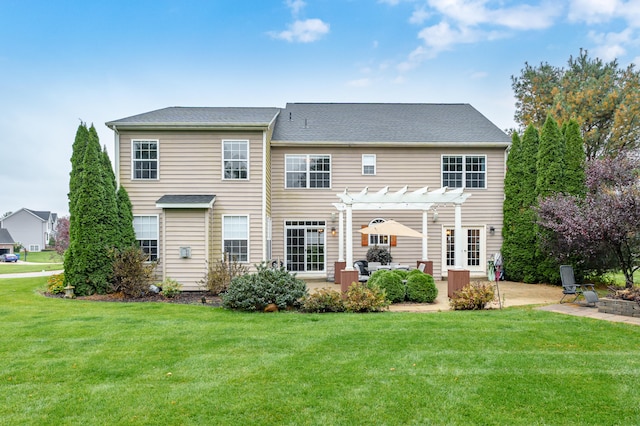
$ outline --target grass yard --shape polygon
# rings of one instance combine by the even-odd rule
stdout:
[[[27,255],[27,260],[30,264],[18,263],[8,263],[0,262],[0,275],[5,274],[33,272],[62,270],[63,268],[63,258],[54,251],[42,251],[40,252],[29,252]],[[21,255],[21,259],[24,260],[24,251]]]
[[[543,424],[640,424],[640,394],[636,391],[640,376],[640,327],[544,312],[526,308],[473,312],[350,314],[248,314],[201,306],[154,303],[112,303],[43,298],[35,290],[44,285],[46,278],[0,279],[0,424],[81,424],[85,425],[142,424],[302,424],[306,425],[369,424],[496,424],[522,425]]]

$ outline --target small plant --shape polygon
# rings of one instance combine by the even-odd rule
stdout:
[[[59,273],[61,274],[57,274],[49,276],[47,280],[47,292],[51,294],[61,294],[65,292],[64,287],[65,287],[64,282],[64,273]]]
[[[301,309],[303,312],[314,313],[339,312],[343,312],[345,309],[344,303],[341,292],[329,289],[320,289],[305,298]]]
[[[392,260],[391,254],[387,248],[375,245],[367,250],[366,258],[367,262],[379,262],[384,265],[389,264]]]
[[[375,273],[381,272],[378,277],[370,287],[371,288],[378,287],[385,290],[387,299],[392,303],[399,303],[405,300],[406,289],[399,275],[389,270],[382,270]]]
[[[225,292],[234,278],[248,273],[248,269],[246,265],[241,264],[236,260],[229,260],[229,255],[225,252],[223,259],[210,264],[204,278],[198,283],[205,287],[214,295],[218,295]]]
[[[176,281],[170,278],[167,278],[158,286],[162,288],[161,294],[165,297],[172,298],[181,293],[182,289],[182,285]]]
[[[438,290],[434,280],[432,276],[418,271],[418,273],[410,274],[407,278],[407,300],[410,301],[420,303],[432,303],[437,298]]]
[[[264,262],[256,267],[258,272],[235,277],[231,282],[228,289],[222,296],[223,308],[250,311],[261,311],[270,304],[275,304],[278,309],[296,308],[300,306],[304,297],[308,295],[306,283],[287,271],[284,267],[276,268],[268,267]]]
[[[485,308],[487,304],[495,300],[496,299],[494,287],[491,283],[484,283],[474,282],[467,285],[460,290],[454,293],[454,294],[450,301],[451,308],[455,310],[481,310]]]
[[[387,299],[385,294],[385,290],[376,287],[370,288],[359,283],[353,283],[349,288],[345,296],[344,305],[346,312],[354,313],[373,312],[380,312],[386,310],[390,303]]]
[[[134,246],[122,249],[111,249],[109,253],[112,261],[113,272],[111,279],[110,292],[117,293],[121,292],[124,296],[135,298],[143,297],[148,294],[150,285],[153,281],[155,273],[156,262],[150,262],[149,257],[141,248]]]

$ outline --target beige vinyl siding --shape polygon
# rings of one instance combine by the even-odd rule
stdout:
[[[164,215],[165,219],[164,240],[162,262],[165,266],[164,271],[164,278],[171,278],[179,282],[185,291],[202,289],[198,283],[204,276],[202,265],[206,263],[207,245],[208,209],[166,209]],[[191,258],[180,258],[180,247],[191,247]]]
[[[127,189],[133,206],[133,215],[159,214],[160,238],[160,257],[164,256],[165,235],[163,234],[165,214],[162,209],[156,208],[156,201],[165,194],[212,194],[216,196],[211,217],[211,237],[209,255],[211,260],[222,259],[221,214],[250,215],[250,266],[262,260],[262,190],[263,132],[199,131],[159,131],[155,132],[129,131],[121,131],[120,136],[120,167],[119,176],[121,184]],[[158,139],[158,180],[132,180],[131,175],[131,157],[132,139]],[[222,180],[222,141],[227,139],[240,140],[249,140],[249,180]],[[159,265],[159,274],[164,275],[163,265]],[[207,265],[201,264],[202,276]],[[170,277],[179,281],[179,277]]]
[[[336,194],[348,188],[350,192],[358,192],[366,186],[372,193],[388,185],[391,193],[409,185],[409,192],[427,186],[431,189],[441,188],[441,155],[487,155],[487,188],[464,190],[472,194],[462,207],[462,219],[465,226],[486,226],[487,256],[500,250],[501,238],[504,168],[504,149],[498,148],[459,149],[418,147],[376,148],[347,147],[343,148],[299,148],[276,147],[272,149],[272,203],[274,231],[273,256],[282,258],[285,254],[284,237],[284,221],[289,220],[326,220],[328,231],[333,226],[338,227],[337,213],[335,223],[331,219],[331,213],[336,211],[332,204],[338,201]],[[331,154],[331,189],[285,189],[284,164],[285,154]],[[361,247],[361,235],[358,230],[375,218],[394,219],[417,230],[422,230],[422,211],[381,210],[377,211],[353,211],[353,260],[365,258],[368,247]],[[454,206],[438,207],[438,222],[434,223],[430,211],[428,223],[428,256],[434,263],[434,275],[439,278],[442,272],[441,258],[443,225],[454,225]],[[397,237],[397,246],[390,249],[395,262],[415,266],[422,253],[422,240],[417,238]],[[332,237],[329,231],[326,237],[327,247],[327,276],[334,276],[333,264],[338,258],[338,236]],[[376,154],[376,176],[363,176],[361,172],[362,154]],[[496,229],[495,236],[489,236],[488,225],[493,225]]]

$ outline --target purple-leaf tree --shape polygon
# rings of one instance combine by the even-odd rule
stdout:
[[[586,176],[587,194],[583,197],[568,196],[560,194],[540,200],[538,211],[538,224],[542,227],[553,231],[553,235],[542,243],[549,253],[561,262],[570,259],[579,259],[585,269],[621,270],[624,274],[627,287],[633,287],[633,273],[640,268],[640,187],[638,181],[638,161],[627,157],[594,159],[587,164]]]
[[[54,249],[58,254],[63,255],[67,249],[69,245],[69,217],[60,217],[57,222],[55,244]]]

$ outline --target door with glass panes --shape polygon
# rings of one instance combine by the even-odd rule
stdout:
[[[484,227],[462,227],[463,246],[462,255],[462,268],[474,272],[485,272],[486,267],[484,259],[486,259],[485,252],[485,232]],[[456,237],[454,228],[449,228],[445,227],[443,230],[443,257],[442,262],[444,271],[455,267],[455,241]]]
[[[326,225],[324,221],[288,221],[285,223],[286,241],[286,266],[287,270],[297,272],[325,272],[325,233]]]

